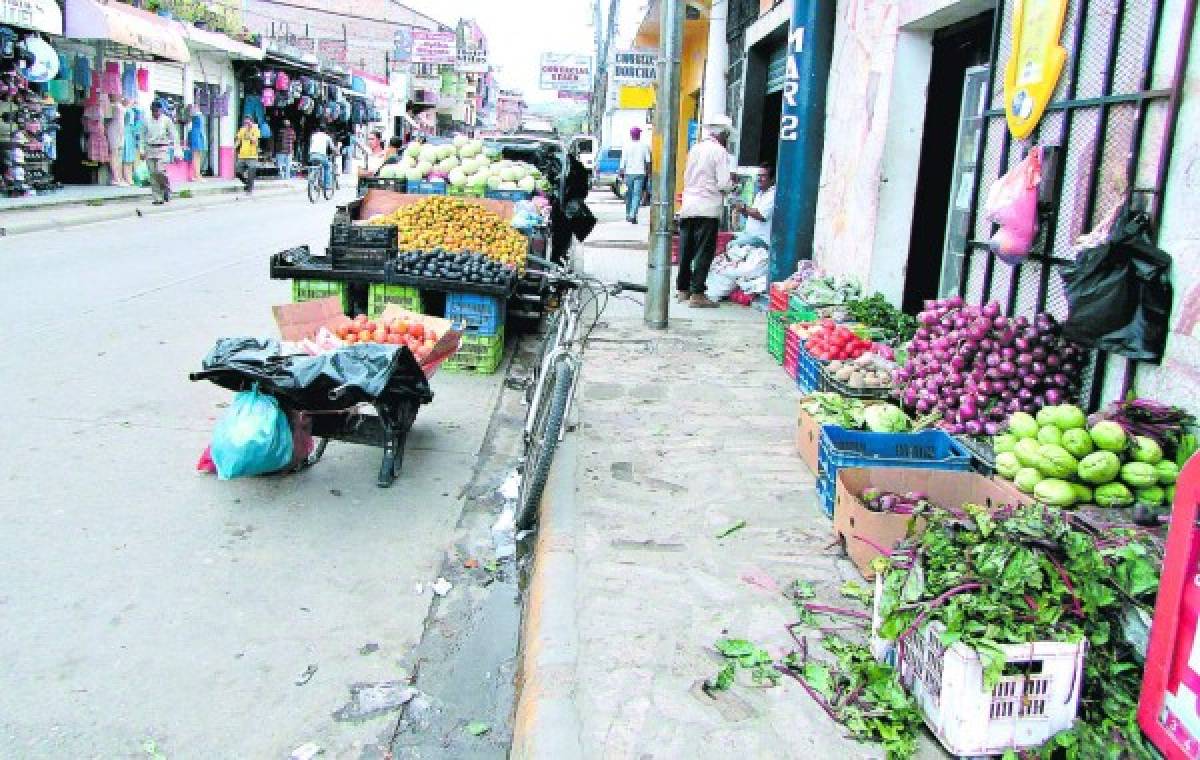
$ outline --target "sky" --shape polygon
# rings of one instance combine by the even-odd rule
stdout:
[[[499,2],[495,0],[402,0],[404,4],[451,26],[460,18],[474,18],[487,36],[491,63],[500,68],[497,76],[502,86],[523,90],[528,102],[541,102],[558,99],[553,91],[539,91],[539,65],[542,52],[594,54],[593,0],[518,0],[514,2]],[[617,40],[630,38],[644,14],[646,0],[621,0]],[[601,0],[606,13],[609,0]]]

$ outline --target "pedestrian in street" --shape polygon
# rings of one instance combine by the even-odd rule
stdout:
[[[145,148],[145,158],[148,170],[154,205],[161,205],[170,200],[171,191],[168,178],[164,171],[169,155],[174,149],[177,143],[174,121],[165,112],[162,103],[156,99],[151,105],[151,115],[145,126],[144,136]]]
[[[308,154],[308,163],[320,165],[322,172],[322,188],[332,187],[333,178],[332,176],[334,168],[331,159],[331,155],[335,155],[335,150],[332,138],[326,133],[322,127],[318,124],[311,133]]]
[[[402,163],[403,139],[397,136],[394,136],[389,139],[387,147],[384,152],[384,159],[379,167]],[[378,176],[378,170],[371,176]]]
[[[651,160],[650,148],[648,144],[641,141],[642,130],[637,126],[630,129],[630,141],[622,152],[621,165],[618,174],[618,180],[624,180],[626,191],[626,218],[630,223],[637,224],[639,211],[644,193]]]
[[[683,178],[682,206],[680,212],[680,262],[677,280],[677,302],[687,301],[692,308],[717,308],[718,304],[705,295],[707,277],[715,254],[719,224],[724,208],[724,197],[732,188],[729,153],[726,147],[732,123],[728,116],[713,116],[704,126],[705,135],[689,152]]]
[[[261,136],[260,130],[251,117],[246,115],[243,120],[243,125],[235,135],[235,147],[237,158],[235,173],[243,182],[247,194],[253,193],[257,169],[256,163],[259,157],[259,143]]]
[[[382,166],[387,157],[386,150],[383,143],[382,132],[375,130],[369,134],[365,153],[363,157],[363,165],[358,171],[358,177],[374,177]]]
[[[736,240],[743,243],[749,243],[756,238],[760,240],[768,247],[770,246],[771,226],[775,201],[775,188],[773,167],[764,164],[757,179],[757,190],[752,205],[748,206],[739,200],[734,206],[734,213],[745,218],[745,225],[742,232]]]
[[[276,161],[281,179],[292,179],[292,163],[297,135],[289,119],[284,119],[277,135]]]

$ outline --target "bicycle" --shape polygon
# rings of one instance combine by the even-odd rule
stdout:
[[[323,179],[323,165],[319,162],[310,159],[308,163],[308,175],[307,190],[309,202],[316,203],[323,196],[325,200],[330,200],[339,188],[339,184],[336,171],[330,170],[332,181],[329,186],[324,186]]]
[[[556,449],[564,434],[564,423],[573,402],[584,350],[590,337],[606,307],[609,296],[619,297],[625,291],[646,293],[646,286],[622,281],[607,283],[590,276],[579,274],[535,256],[529,256],[527,260],[545,268],[548,286],[560,296],[560,306],[548,321],[545,337],[531,376],[525,386],[528,407],[523,434],[523,454],[519,463],[520,483],[517,499],[515,522],[518,529],[527,530],[536,523],[538,509]],[[585,330],[585,311],[594,306],[595,313]]]

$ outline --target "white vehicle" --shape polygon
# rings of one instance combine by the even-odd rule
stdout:
[[[578,159],[588,171],[590,174],[594,174],[597,154],[597,141],[595,137],[591,135],[577,135],[571,138],[568,148],[570,152],[576,155]]]

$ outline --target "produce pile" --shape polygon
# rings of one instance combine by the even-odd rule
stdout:
[[[1085,351],[1060,337],[1061,328],[1050,314],[1040,314],[1032,319],[1002,317],[1000,306],[994,302],[982,307],[966,305],[960,297],[926,302],[926,308],[917,318],[920,325],[913,338],[908,362],[896,373],[904,407],[922,414],[936,412],[942,416],[940,426],[951,434],[996,435],[1009,415],[1019,411],[1035,412],[1042,407],[1072,401],[1077,395]]]
[[[861,287],[857,282],[843,280],[832,276],[818,276],[809,276],[795,287],[795,293],[806,303],[814,307],[842,305],[861,297]]]
[[[459,198],[444,196],[430,196],[391,212],[374,217],[367,224],[383,226],[391,225],[398,227],[398,247],[400,251],[415,252],[480,253],[489,258],[518,270],[523,270],[528,246],[527,238],[498,215],[475,203]]]
[[[907,432],[915,427],[911,419],[899,408],[891,404],[870,402],[865,403],[858,399],[848,398],[836,393],[817,392],[808,395],[801,403],[801,408],[822,425],[832,425],[851,430],[868,430],[872,432],[888,433]]]
[[[993,438],[998,474],[1013,481],[1021,491],[1033,494],[1040,502],[1061,507],[1093,503],[1102,507],[1126,507],[1137,503],[1154,506],[1174,501],[1174,484],[1180,472],[1180,465],[1164,457],[1163,449],[1156,440],[1147,436],[1129,436],[1121,425],[1111,420],[1100,420],[1089,428],[1082,410],[1069,404],[1042,408],[1035,417],[1024,412],[1014,413],[1008,420],[1007,431]],[[1182,452],[1184,462],[1191,452]]]
[[[514,270],[509,266],[489,258],[481,253],[452,253],[439,249],[427,252],[407,252],[400,255],[397,260],[397,271],[401,274],[479,284],[508,286],[516,276]]]
[[[337,338],[347,345],[359,343],[375,343],[407,346],[420,363],[428,357],[440,337],[420,322],[412,322],[402,319],[386,322],[369,319],[366,315],[360,314],[348,324],[336,327],[333,331]]]
[[[912,339],[917,330],[918,324],[916,318],[906,314],[888,302],[882,294],[877,293],[867,298],[849,301],[845,307],[849,318],[878,332],[880,339],[895,345],[900,345]]]
[[[893,384],[893,373],[878,357],[870,353],[863,353],[856,359],[847,361],[837,360],[830,361],[825,370],[835,381],[853,389],[878,389],[891,388]]]
[[[872,349],[872,342],[845,326],[826,319],[813,324],[807,332],[805,347],[812,356],[820,361],[857,359]]]
[[[400,163],[383,167],[378,174],[383,177],[402,178],[411,182],[427,181],[445,182],[454,187],[467,188],[484,188],[492,190],[519,190],[529,193],[539,190],[544,192],[550,189],[549,183],[537,168],[525,162],[499,160],[494,153],[489,154],[482,142],[459,136],[451,144],[435,145],[410,144],[405,150]]]
[[[885,491],[872,487],[863,490],[859,496],[868,510],[875,512],[883,512],[900,515],[913,515],[921,508],[931,506],[927,495],[922,492],[908,492],[903,494]]]
[[[1155,757],[1137,726],[1136,713],[1142,671],[1119,626],[1125,604],[1152,605],[1158,586],[1159,550],[1137,532],[1126,530],[1101,531],[1073,514],[1051,506],[1006,507],[994,512],[975,505],[946,509],[923,504],[914,511],[928,520],[928,529],[916,540],[902,546],[889,559],[877,558],[877,569],[884,574],[879,635],[885,640],[904,640],[922,626],[935,621],[943,625],[942,642],[960,642],[976,650],[983,664],[985,689],[991,690],[1005,671],[1005,657],[999,645],[1047,641],[1070,642],[1088,639],[1082,696],[1076,726],[1052,739],[1037,752],[1039,757],[1072,760]]]

